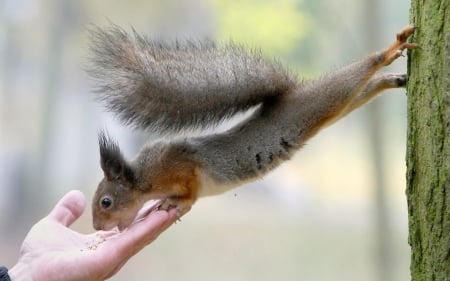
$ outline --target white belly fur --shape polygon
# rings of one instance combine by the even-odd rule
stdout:
[[[234,184],[230,183],[226,184],[220,183],[216,181],[208,175],[204,173],[200,173],[200,187],[198,193],[198,197],[203,197],[217,195],[224,193],[241,185],[242,184]]]

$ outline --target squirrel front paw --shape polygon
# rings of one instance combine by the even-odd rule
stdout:
[[[176,210],[178,218],[180,218],[190,210],[194,202],[194,200],[190,198],[170,197],[163,200],[159,208],[161,210],[165,210],[167,211],[173,208],[176,208]]]

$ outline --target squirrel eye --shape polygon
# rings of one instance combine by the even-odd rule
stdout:
[[[112,199],[108,197],[103,197],[100,201],[101,206],[105,209],[107,209],[112,206]]]

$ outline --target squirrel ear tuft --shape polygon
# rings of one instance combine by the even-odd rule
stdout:
[[[109,137],[107,133],[101,130],[98,135],[99,146],[100,152],[100,157],[101,167],[104,172],[105,176],[108,180],[120,180],[131,183],[134,181],[133,171],[124,158],[117,143]]]

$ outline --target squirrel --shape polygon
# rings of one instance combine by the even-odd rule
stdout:
[[[98,230],[109,230],[116,227],[121,231],[130,225],[145,202],[151,199],[160,199],[159,209],[176,208],[179,217],[186,213],[199,197],[220,194],[243,184],[259,179],[288,159],[309,139],[321,130],[369,101],[385,89],[404,87],[407,81],[407,74],[385,73],[376,72],[400,57],[405,49],[416,49],[418,44],[406,42],[415,29],[413,25],[407,26],[396,35],[396,41],[385,50],[379,51],[349,65],[339,68],[313,81],[301,81],[289,70],[276,60],[266,59],[258,51],[248,51],[235,44],[217,45],[212,41],[175,41],[171,43],[153,40],[134,31],[131,35],[116,25],[106,28],[95,27],[91,32],[91,63],[89,72],[96,84],[94,92],[97,98],[125,124],[163,134],[175,134],[187,129],[204,129],[215,125],[237,114],[256,108],[250,116],[224,132],[146,144],[132,161],[126,160],[116,142],[104,132],[99,133],[100,162],[104,175],[93,197],[92,207],[94,228]]]

